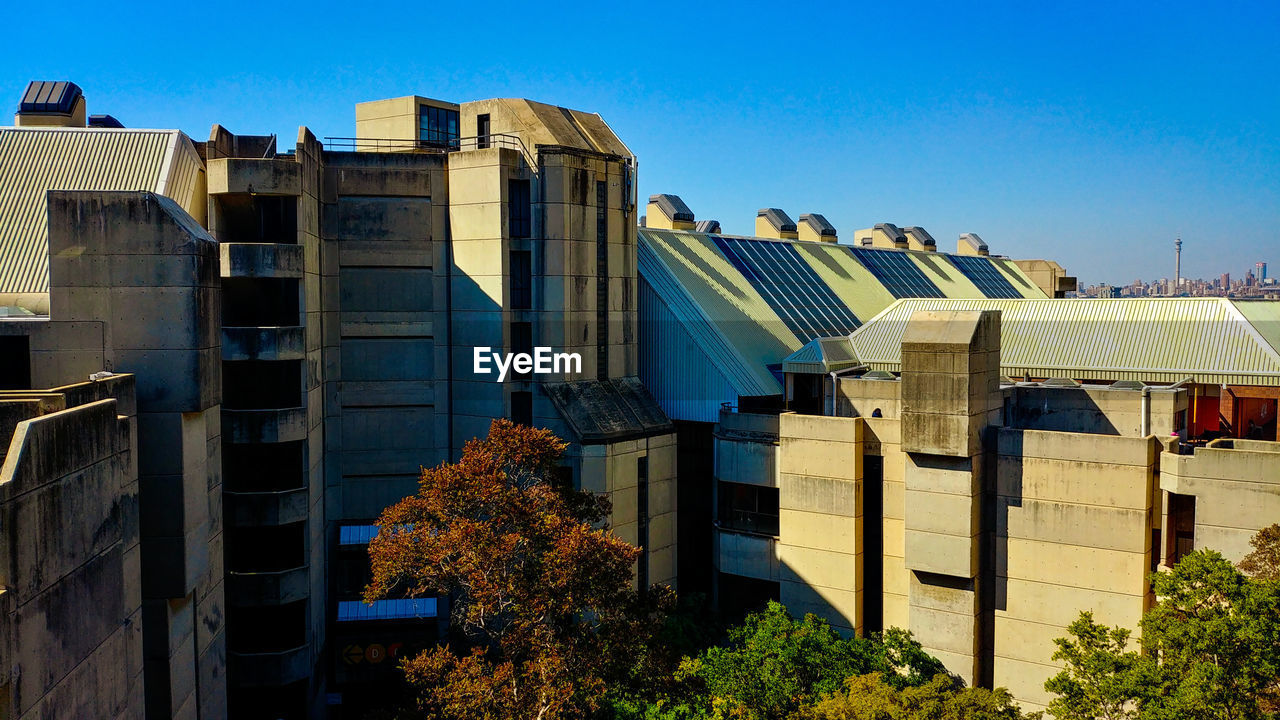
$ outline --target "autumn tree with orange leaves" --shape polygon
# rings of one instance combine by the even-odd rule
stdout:
[[[609,509],[606,501],[557,482],[555,470],[567,445],[550,432],[495,419],[487,438],[468,441],[459,462],[423,470],[418,493],[385,510],[378,521],[380,532],[371,543],[372,581],[364,593],[367,602],[391,596],[449,596],[454,641],[404,661],[402,666],[417,698],[409,716],[434,718],[559,720],[586,717],[598,710],[610,685],[627,681],[670,605],[672,594],[660,588],[640,594],[633,587],[633,565],[641,552],[603,528]]]

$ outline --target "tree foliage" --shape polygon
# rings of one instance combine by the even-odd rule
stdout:
[[[881,638],[843,638],[825,621],[810,613],[797,620],[776,602],[729,631],[727,646],[711,648],[681,664],[678,676],[690,685],[691,707],[710,715],[747,720],[780,720],[797,711],[803,705],[840,689],[848,677],[878,672],[893,689],[921,685],[945,670],[939,661],[928,655],[906,630],[891,629]]]
[[[1249,579],[1215,551],[1201,550],[1186,555],[1171,572],[1153,575],[1153,588],[1160,600],[1142,619],[1141,655],[1126,648],[1127,631],[1094,624],[1088,612],[1069,628],[1070,638],[1059,640],[1056,658],[1066,662],[1065,669],[1046,683],[1046,689],[1059,695],[1049,708],[1053,715],[1063,720],[1106,718],[1137,718],[1141,720],[1263,720],[1276,717],[1280,695],[1280,583]]]
[[[418,493],[387,509],[378,520],[380,532],[370,545],[372,580],[364,595],[368,601],[399,595],[445,595],[451,599],[450,620],[458,645],[436,647],[402,663],[407,678],[417,693],[416,713],[431,718],[526,718],[542,720],[585,717],[596,710],[611,682],[626,682],[635,661],[672,598],[660,588],[641,594],[632,589],[632,567],[640,551],[601,527],[609,509],[602,500],[557,484],[554,473],[566,445],[549,432],[495,419],[487,438],[468,441],[458,462],[423,470]]]
[[[951,675],[939,674],[923,685],[899,688],[890,683],[879,673],[847,678],[842,689],[824,697],[812,706],[802,707],[793,717],[797,720],[1018,720],[1038,718],[1040,714],[1024,715],[1006,689],[967,688]]]
[[[1238,566],[1240,570],[1257,579],[1269,581],[1280,581],[1280,524],[1273,524],[1258,532],[1250,541],[1253,551],[1242,559]]]

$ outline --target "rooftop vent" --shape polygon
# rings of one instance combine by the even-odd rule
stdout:
[[[874,380],[896,380],[897,378],[891,372],[883,370],[872,370],[860,376],[861,379]]]
[[[88,127],[95,128],[110,128],[119,129],[125,127],[119,120],[112,116],[107,114],[98,114],[96,115],[89,115],[87,123]]]
[[[30,126],[85,127],[85,102],[82,91],[75,83],[64,81],[32,81],[28,85],[21,99],[15,119],[15,126]]]
[[[935,240],[924,228],[917,226],[913,226],[905,228],[904,233],[906,237],[908,249],[915,250],[933,252],[937,250],[937,245]]]
[[[798,239],[797,227],[794,221],[782,210],[778,208],[763,208],[758,211],[755,225],[756,235],[763,238],[784,239]]]
[[[1046,379],[1043,383],[1044,387],[1069,388],[1081,387],[1081,383],[1071,378],[1057,377]]]
[[[695,230],[700,233],[717,234],[721,233],[721,226],[718,220],[702,220],[695,223]]]
[[[647,226],[656,229],[694,230],[695,215],[679,196],[672,194],[657,194],[650,196],[647,209]]]
[[[959,236],[957,251],[958,255],[979,256],[989,256],[989,249],[986,243],[975,233],[964,233]]]
[[[1139,391],[1146,387],[1145,383],[1135,380],[1119,380],[1109,386],[1111,389]]]
[[[855,233],[855,244],[867,247],[890,249],[906,249],[908,245],[907,239],[903,232],[895,225],[891,223],[880,223],[871,228],[860,230]]]
[[[801,214],[798,229],[798,235],[800,240],[813,241],[838,242],[838,237],[836,229],[823,215],[815,213]]]

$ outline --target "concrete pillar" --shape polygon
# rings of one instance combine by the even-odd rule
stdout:
[[[925,648],[971,685],[989,676],[983,637],[983,579],[992,570],[983,563],[983,508],[985,489],[984,432],[1000,412],[999,365],[1000,318],[997,311],[915,312],[902,338],[902,449],[907,455],[905,471],[905,566],[911,573],[908,597],[910,628]]]

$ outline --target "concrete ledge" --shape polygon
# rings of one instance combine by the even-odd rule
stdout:
[[[283,571],[243,573],[231,572],[227,574],[226,594],[227,604],[235,606],[249,606],[280,605],[308,598],[310,591],[308,566],[303,566]]]
[[[207,163],[207,177],[208,193],[212,195],[234,193],[251,193],[277,195],[299,195],[301,191],[301,164],[293,159],[255,158],[216,158]]]
[[[295,244],[255,243],[222,243],[219,248],[221,277],[227,278],[238,277],[281,278],[302,278],[304,273],[304,246]]]
[[[303,327],[222,327],[222,360],[227,361],[250,360],[301,360],[305,358],[305,332]]]
[[[308,489],[305,487],[292,490],[273,492],[235,492],[223,491],[227,523],[234,527],[253,527],[281,525],[300,522],[306,519],[308,514]]]
[[[306,408],[293,408],[258,410],[222,410],[222,427],[225,441],[248,444],[257,443],[276,443],[303,440],[307,435]]]
[[[229,652],[230,677],[235,678],[238,686],[244,687],[285,685],[310,677],[311,665],[310,645],[305,644],[298,647],[280,652],[258,653],[249,653]]]

